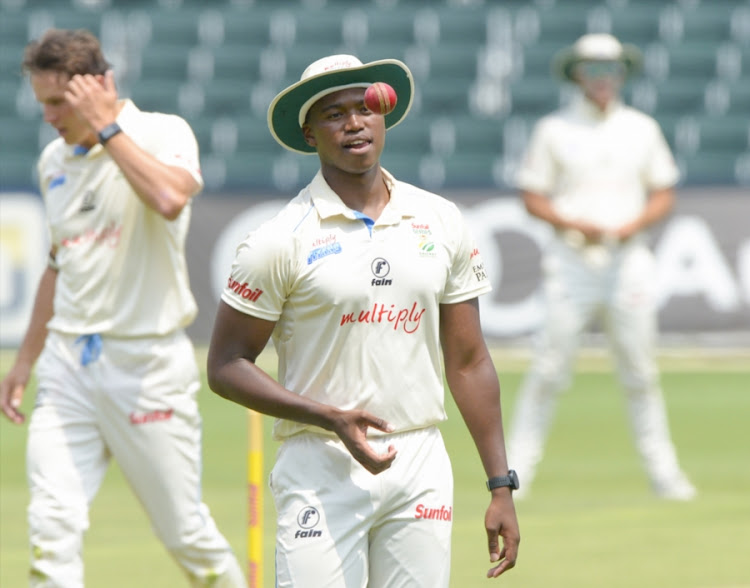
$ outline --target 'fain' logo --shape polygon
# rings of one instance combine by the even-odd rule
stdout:
[[[386,277],[390,271],[390,264],[383,258],[375,258],[371,264],[371,271],[375,277],[371,282],[371,286],[387,286],[392,285],[392,279],[386,279]]]
[[[314,529],[320,521],[320,515],[318,511],[315,507],[307,505],[297,514],[297,522],[300,528],[295,533],[295,538],[310,538],[322,536],[322,531]]]

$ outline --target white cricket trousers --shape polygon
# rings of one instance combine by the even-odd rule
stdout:
[[[437,426],[373,438],[369,442],[378,451],[385,452],[391,443],[399,451],[390,469],[377,475],[371,474],[355,461],[340,440],[312,433],[301,433],[283,442],[271,474],[270,485],[277,511],[276,570],[276,588],[448,588],[450,572],[450,540],[453,516],[453,480],[450,461]]]
[[[634,441],[646,471],[655,487],[683,476],[670,435],[667,416],[654,357],[657,325],[655,262],[651,253],[643,244],[635,242],[612,253],[611,257],[598,264],[589,263],[577,250],[556,242],[544,265],[547,312],[538,339],[531,367],[520,389],[508,436],[509,465],[518,472],[523,495],[528,490],[541,458],[560,392],[569,386],[581,335],[594,318],[601,317],[615,361],[620,382],[625,392]]]
[[[116,459],[131,488],[149,516],[155,533],[189,578],[189,585],[234,588],[246,585],[242,572],[225,538],[219,533],[206,505],[201,502],[201,421],[196,398],[201,383],[192,345],[183,332],[154,339],[102,339],[101,353],[85,366],[81,365],[82,345],[72,336],[50,332],[37,366],[38,392],[30,423],[27,447],[27,472],[30,495],[28,513],[31,553],[30,586],[76,588],[84,586],[82,551],[83,536],[89,525],[88,509],[98,490],[111,458]]]

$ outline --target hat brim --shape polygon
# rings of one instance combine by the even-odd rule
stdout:
[[[410,70],[401,61],[391,59],[371,62],[357,67],[324,72],[296,83],[279,93],[270,104],[268,111],[268,125],[271,133],[278,143],[289,150],[305,154],[315,153],[316,149],[306,143],[298,121],[300,110],[309,99],[330,89],[345,86],[367,85],[377,82],[385,82],[394,88],[397,98],[396,106],[393,111],[385,115],[385,127],[390,128],[400,123],[411,108],[414,94],[414,82]]]
[[[580,55],[573,47],[569,47],[558,52],[553,60],[552,70],[555,75],[566,80],[575,82],[574,72],[576,65],[584,61],[596,61],[597,59]],[[626,69],[625,75],[626,79],[638,73],[641,69],[643,61],[642,53],[636,46],[628,44],[623,44],[621,55],[616,61],[622,62]]]

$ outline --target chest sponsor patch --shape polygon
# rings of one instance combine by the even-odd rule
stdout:
[[[52,189],[59,186],[63,185],[66,181],[66,177],[64,173],[60,172],[53,176],[50,182],[48,189]]]
[[[320,259],[329,255],[338,254],[342,252],[342,247],[340,243],[334,242],[311,250],[307,258],[307,264],[309,265]]]
[[[122,226],[113,222],[100,230],[92,229],[88,229],[82,233],[61,239],[61,246],[70,248],[93,243],[98,243],[103,244],[111,248],[116,248],[119,244],[122,231]]]
[[[397,330],[402,329],[405,333],[410,334],[414,333],[419,328],[421,320],[426,310],[419,308],[416,301],[410,307],[398,308],[393,304],[388,306],[380,303],[374,303],[371,308],[363,309],[357,312],[353,312],[342,314],[339,327],[350,324],[377,324],[392,325],[393,330]]]

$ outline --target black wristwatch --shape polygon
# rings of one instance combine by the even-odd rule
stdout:
[[[491,490],[502,487],[510,487],[511,490],[517,490],[519,487],[519,481],[516,471],[511,469],[506,476],[500,476],[489,479],[486,483],[488,490]]]
[[[102,129],[98,134],[98,138],[99,142],[103,145],[110,139],[122,131],[121,127],[119,126],[117,122],[113,122]]]

